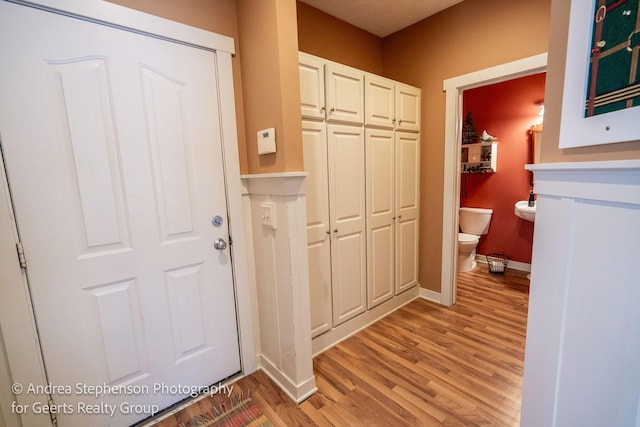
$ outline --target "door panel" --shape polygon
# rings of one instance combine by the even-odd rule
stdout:
[[[186,153],[183,114],[180,97],[185,83],[174,81],[156,71],[143,67],[141,73],[143,88],[145,115],[149,137],[151,155],[154,191],[156,195],[157,215],[160,220],[161,235],[164,241],[193,231],[190,190]]]
[[[333,303],[333,319],[334,327],[364,311],[366,307],[366,248],[365,207],[364,132],[362,127],[335,125],[327,125],[328,141],[330,196],[330,218],[333,243],[331,255]]]
[[[378,126],[386,128],[393,129],[395,120],[395,83],[391,80],[382,77],[367,74],[365,77],[365,122],[367,125]]]
[[[420,94],[420,90],[406,85],[397,84],[395,89],[396,95],[396,129],[404,131],[414,131],[418,132],[420,129],[420,105],[421,99]]]
[[[331,295],[331,264],[329,210],[329,185],[327,151],[327,140],[326,125],[322,123],[303,121],[302,126],[302,136],[305,172],[309,174],[306,179],[307,230],[309,265],[309,273],[312,338],[330,329],[332,324]]]
[[[74,384],[151,387],[157,383],[205,386],[240,371],[240,365],[233,284],[229,254],[212,249],[213,239],[228,237],[227,225],[215,229],[210,222],[214,215],[226,216],[226,202],[218,116],[215,53],[209,52],[18,5],[0,2],[0,49],[9,58],[0,71],[0,132],[20,233],[27,253],[30,289],[49,381],[57,385]],[[186,394],[146,393],[133,395],[77,396],[53,396],[56,404],[147,404],[163,408],[184,398]],[[59,425],[127,425],[152,414],[128,414],[116,410],[115,418],[76,414],[58,414]]]
[[[418,276],[418,261],[417,257],[418,251],[418,223],[417,218],[406,219],[403,217],[400,221],[397,228],[397,239],[398,245],[396,248],[396,275],[397,279],[396,286],[396,295],[412,287],[417,284]]]
[[[364,123],[364,74],[355,70],[332,65],[327,65],[325,69],[326,101],[326,106],[328,110],[326,116],[328,121],[334,121],[360,124]]]
[[[63,63],[48,62],[51,71],[60,78],[62,97],[65,106],[73,162],[76,170],[76,177],[86,241],[86,249],[126,242],[128,232],[125,217],[122,183],[120,177],[122,168],[117,160],[117,149],[114,132],[112,111],[113,103],[110,95],[105,59],[84,58]]]
[[[406,132],[396,132],[396,254],[396,294],[401,292],[417,284],[418,270],[418,240],[419,224],[418,220],[419,204],[419,181],[420,135]]]
[[[367,238],[367,303],[369,309],[394,296],[394,260],[395,232],[394,228],[395,212],[394,188],[395,172],[394,162],[395,156],[395,144],[393,131],[366,129],[366,188]]]
[[[320,120],[324,120],[325,116],[325,89],[324,66],[322,62],[300,54],[299,60],[300,95],[301,105],[301,113],[303,118],[307,118]]]

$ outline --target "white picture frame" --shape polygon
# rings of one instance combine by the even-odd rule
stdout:
[[[560,132],[559,137],[559,148],[563,149],[640,140],[640,106],[633,107],[589,117],[584,116],[585,104],[589,70],[591,36],[594,23],[595,0],[571,0],[571,7],[562,103]]]

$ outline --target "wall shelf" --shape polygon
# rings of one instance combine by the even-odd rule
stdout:
[[[497,147],[498,143],[494,141],[494,142],[479,143],[473,144],[463,144],[461,147],[461,173],[487,173],[496,172],[497,162]]]

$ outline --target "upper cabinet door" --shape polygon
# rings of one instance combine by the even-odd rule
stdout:
[[[321,120],[325,120],[325,99],[324,76],[324,64],[320,61],[300,54],[299,59],[300,93],[301,105],[301,113],[303,118]]]
[[[365,75],[365,124],[378,127],[393,129],[395,120],[395,84],[392,80],[377,76],[371,75]]]
[[[353,69],[331,65],[327,65],[325,69],[327,121],[337,122],[354,123],[360,124],[364,123],[364,73]]]
[[[396,130],[413,131],[418,132],[420,129],[420,89],[408,85],[396,84]]]

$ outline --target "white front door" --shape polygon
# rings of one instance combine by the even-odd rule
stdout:
[[[196,387],[209,385],[241,371],[230,250],[213,248],[215,239],[228,240],[227,211],[222,155],[215,53],[57,14],[4,2],[0,2],[0,50],[3,60],[0,69],[0,137],[20,235],[28,261],[27,273],[48,381],[59,389],[53,395],[60,426],[128,425],[186,397]],[[214,224],[213,217],[220,216],[222,224]]]

